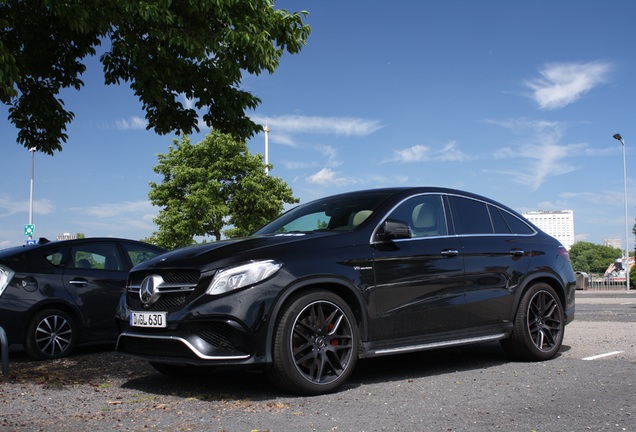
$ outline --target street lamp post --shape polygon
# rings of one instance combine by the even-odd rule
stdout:
[[[628,215],[627,192],[627,187],[626,164],[626,147],[624,141],[622,137],[619,133],[613,134],[613,138],[621,142],[622,146],[623,156],[623,177],[624,183],[624,209],[625,213],[624,217],[625,223],[625,257],[624,261],[625,265],[626,285],[626,289],[630,290],[629,273],[630,268],[629,263],[629,253],[628,242],[629,238],[628,233]]]
[[[265,135],[265,171],[266,175],[268,175],[269,167],[268,169],[269,159],[269,152],[268,135],[270,131],[270,128],[266,125],[264,129]]]
[[[30,151],[32,155],[31,166],[30,190],[29,209],[29,225],[33,225],[33,200],[34,178],[34,166],[35,150],[33,147]],[[33,235],[29,235],[29,240],[33,239]]]

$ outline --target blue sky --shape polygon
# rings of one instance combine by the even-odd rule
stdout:
[[[245,76],[242,86],[263,100],[250,117],[269,126],[269,159],[275,168],[269,173],[286,181],[302,202],[344,191],[399,185],[433,185],[463,189],[496,199],[519,211],[574,209],[576,239],[600,243],[607,238],[624,238],[623,147],[611,135],[621,133],[626,143],[629,235],[636,215],[636,58],[634,54],[636,2],[625,0],[500,1],[373,1],[299,0],[278,2],[276,7],[310,12],[307,21],[313,28],[306,47],[298,55],[285,55],[275,75]],[[162,180],[152,171],[159,153],[166,153],[173,138],[145,130],[144,112],[129,87],[104,86],[100,64],[92,58],[83,77],[85,85],[80,91],[68,90],[61,97],[75,116],[62,151],[52,156],[35,154],[34,209],[35,237],[52,237],[65,232],[140,239],[157,230],[152,221],[159,210],[148,202],[149,182]],[[31,154],[16,142],[17,131],[7,121],[7,107],[0,107],[0,248],[24,243],[23,227],[28,222]],[[250,151],[264,154],[264,135],[251,139]],[[200,142],[207,130],[191,139]]]

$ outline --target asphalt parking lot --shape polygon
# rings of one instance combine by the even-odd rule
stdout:
[[[551,361],[539,363],[510,362],[496,343],[360,361],[351,381],[338,393],[313,397],[297,397],[281,394],[261,374],[240,372],[219,373],[190,380],[173,380],[159,375],[145,363],[117,355],[107,348],[85,350],[64,361],[34,362],[19,353],[11,353],[10,374],[0,380],[0,429],[10,431],[124,430],[129,431],[504,431],[636,431],[636,292],[600,292],[578,291],[576,320],[566,328],[565,341],[559,356]]]

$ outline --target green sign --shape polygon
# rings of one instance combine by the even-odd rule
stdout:
[[[34,234],[35,228],[33,224],[26,224],[24,227],[24,235],[29,236],[33,236]]]

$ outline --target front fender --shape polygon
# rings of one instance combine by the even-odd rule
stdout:
[[[267,363],[272,363],[273,340],[275,336],[275,329],[280,316],[283,312],[286,301],[292,296],[301,292],[314,288],[321,288],[332,292],[342,297],[347,303],[352,310],[356,318],[360,336],[360,340],[363,341],[367,339],[368,325],[368,318],[365,305],[368,301],[364,291],[358,287],[349,280],[338,276],[328,275],[322,275],[318,276],[308,277],[296,281],[281,292],[275,301],[271,311],[271,315],[268,321],[266,348],[265,352]]]

